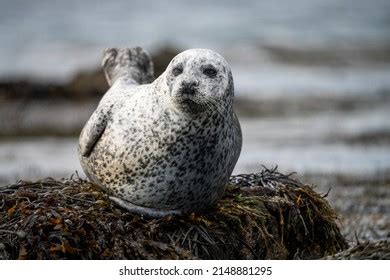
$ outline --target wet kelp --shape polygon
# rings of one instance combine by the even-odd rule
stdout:
[[[49,178],[35,182],[18,181],[18,183],[0,188],[0,259],[315,259],[334,254],[347,248],[347,244],[337,225],[337,216],[324,197],[314,191],[312,187],[301,183],[291,175],[284,175],[274,170],[263,169],[260,173],[232,176],[224,196],[214,208],[204,213],[193,213],[185,217],[171,216],[159,219],[148,219],[128,213],[114,205],[108,198],[108,194],[89,182],[78,178],[57,180]]]
[[[323,259],[332,260],[390,260],[390,243],[386,240],[381,240],[379,241],[374,241],[370,242],[366,241],[362,243],[359,242],[355,245],[349,248],[334,255],[328,256]]]

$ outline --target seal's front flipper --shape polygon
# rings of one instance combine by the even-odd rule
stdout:
[[[79,142],[79,148],[80,154],[84,157],[89,157],[93,149],[98,141],[101,137],[104,132],[105,128],[106,128],[109,117],[109,112],[98,107],[92,115],[84,127],[80,135]]]
[[[106,48],[103,54],[102,65],[107,81],[110,86],[119,78],[124,78],[137,85],[151,83],[154,79],[154,69],[152,60],[149,54],[143,49],[139,47],[133,48]]]
[[[152,218],[159,218],[170,215],[179,215],[179,216],[183,214],[181,211],[177,210],[163,210],[159,209],[151,208],[135,205],[129,202],[122,199],[116,197],[110,196],[110,200],[131,213],[140,215],[145,217]]]

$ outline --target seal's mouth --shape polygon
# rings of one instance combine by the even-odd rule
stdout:
[[[198,100],[197,96],[189,95],[179,95],[175,97],[175,102],[177,106],[177,108],[181,111],[193,114],[196,114],[204,111],[205,107],[203,103]]]
[[[178,104],[180,108],[185,109],[197,110],[200,105],[199,102],[197,102],[196,98],[191,96],[186,96],[180,95],[175,98],[176,103]]]
[[[191,97],[180,97],[176,99],[178,102],[179,103],[186,106],[196,106],[198,103]]]

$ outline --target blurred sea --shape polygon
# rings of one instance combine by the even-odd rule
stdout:
[[[373,80],[377,87],[390,84],[384,80],[384,66],[388,71],[390,39],[390,2],[386,0],[325,0],[269,1],[249,0],[242,2],[233,0],[219,1],[189,1],[177,0],[165,1],[143,0],[136,1],[122,0],[117,1],[73,0],[64,1],[52,0],[0,0],[0,24],[1,52],[0,77],[12,77],[19,75],[44,79],[67,79],[77,71],[99,65],[102,49],[111,46],[129,46],[140,45],[152,51],[166,45],[184,48],[204,47],[217,49],[228,57],[234,67],[238,84],[249,90],[255,85],[265,89],[277,89],[273,84],[282,82],[280,87],[300,90],[308,86],[344,91],[353,90],[362,85],[367,89],[366,80]],[[313,56],[315,66],[344,66],[349,63],[364,64],[370,74],[365,80],[363,69],[358,68],[351,72],[339,72],[342,77],[333,71],[306,71],[299,64],[313,64]],[[286,69],[284,64],[292,60],[298,64]],[[343,76],[345,81],[339,87],[338,83]],[[346,56],[341,61],[338,56]],[[325,76],[319,80],[319,74]],[[246,69],[243,74],[241,66]],[[289,53],[291,49],[297,52]],[[382,61],[384,55],[387,61]]]
[[[181,0],[163,1],[108,1],[0,0],[0,81],[26,79],[43,83],[66,82],[79,72],[99,67],[102,49],[111,46],[142,46],[152,53],[167,46],[177,49],[196,48],[212,48],[221,53],[231,64],[236,88],[236,106],[243,129],[244,143],[242,153],[234,173],[255,172],[263,164],[269,167],[277,165],[282,172],[296,171],[302,176],[310,177],[312,182],[322,186],[321,192],[332,186],[340,186],[331,195],[331,201],[341,207],[353,207],[358,203],[365,204],[369,221],[375,213],[390,213],[390,70],[390,0],[325,0],[267,1],[250,0],[244,1],[185,1]],[[29,137],[21,135],[18,137],[0,137],[0,183],[7,183],[22,179],[69,176],[76,170],[82,175],[77,157],[77,135],[61,138],[48,135]],[[5,100],[0,97],[0,130],[5,132],[22,128],[33,130],[37,124],[46,128],[77,129],[86,121],[97,104],[34,102],[27,104]],[[390,227],[389,218],[384,215],[378,223],[384,230],[380,235],[385,237]],[[351,195],[350,186],[358,198],[346,204],[344,198]],[[376,238],[375,233],[366,233],[366,238]],[[352,215],[350,220],[363,220]],[[367,195],[373,188],[376,192]]]
[[[81,70],[99,67],[102,49],[111,46],[143,46],[152,52],[167,45],[181,49],[199,47],[213,48],[222,53],[231,64],[235,80],[237,99],[254,100],[262,106],[252,108],[255,117],[242,114],[241,120],[244,131],[244,148],[236,173],[256,170],[260,163],[278,165],[284,170],[314,173],[376,174],[390,170],[390,102],[390,1],[337,0],[261,1],[181,1],[126,1],[62,1],[44,0],[30,1],[12,1],[0,0],[0,79],[27,78],[44,82],[67,81]],[[54,141],[65,153],[55,155],[49,151],[49,144],[33,150],[35,161],[26,160],[25,148],[35,145],[35,140],[2,141],[0,148],[1,164],[0,178],[4,181],[61,173],[65,175],[79,168],[73,139],[57,141],[48,138],[45,143]],[[30,122],[60,122],[62,126],[79,121],[71,115],[78,116],[84,122],[91,110],[63,105],[42,109],[39,104],[22,111],[22,125],[28,126]],[[51,163],[48,171],[37,155],[47,153],[54,160],[68,162],[56,170]],[[2,105],[3,128],[9,115],[9,106]],[[376,140],[372,143],[360,139],[372,135]],[[378,143],[377,135],[383,136]]]

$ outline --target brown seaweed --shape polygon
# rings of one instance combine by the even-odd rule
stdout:
[[[224,196],[215,207],[204,213],[193,213],[184,217],[171,216],[159,219],[147,219],[127,212],[119,208],[108,199],[108,195],[98,187],[78,177],[59,180],[48,178],[34,182],[21,181],[0,188],[0,259],[316,259],[335,254],[347,248],[347,242],[341,234],[337,222],[338,216],[323,196],[315,192],[311,186],[306,185],[295,179],[293,174],[283,175],[275,169],[271,170],[264,168],[260,173],[232,176]]]

